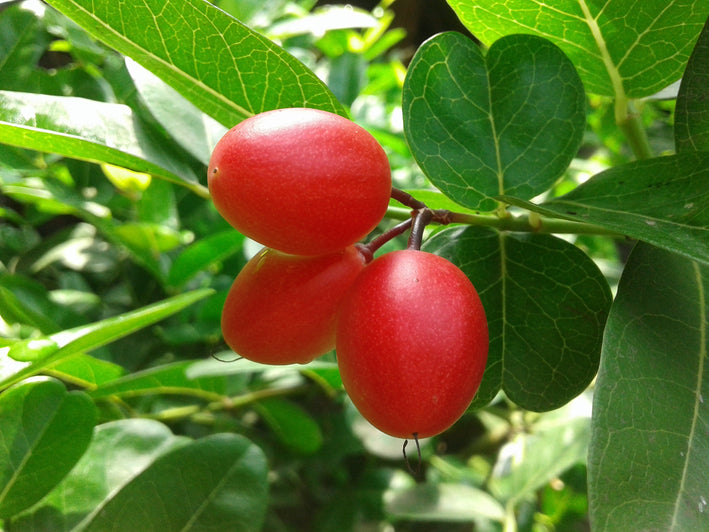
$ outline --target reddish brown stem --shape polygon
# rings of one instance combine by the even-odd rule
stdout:
[[[431,222],[434,216],[434,212],[427,208],[423,208],[415,213],[407,248],[411,250],[420,250],[423,238],[423,234],[426,226]]]
[[[373,240],[366,244],[359,245],[359,249],[364,253],[368,263],[372,260],[373,255],[378,249],[389,241],[407,231],[412,226],[413,218],[409,218],[373,239]]]

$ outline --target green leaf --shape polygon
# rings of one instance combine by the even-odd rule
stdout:
[[[472,404],[473,409],[488,404],[501,388],[511,400],[527,410],[544,411],[560,407],[583,391],[595,375],[598,364],[605,321],[611,301],[609,286],[599,269],[589,257],[575,246],[550,235],[507,233],[476,227],[447,228],[428,240],[421,249],[443,256],[461,268],[477,288],[487,315],[490,337],[488,361],[480,388]]]
[[[118,378],[125,374],[125,369],[118,365],[110,362],[93,357],[84,353],[78,353],[45,368],[45,372],[66,382],[85,388],[92,389],[104,383]]]
[[[7,354],[16,361],[29,362],[38,360],[53,354],[58,348],[57,343],[48,338],[38,338],[36,339],[22,340],[15,343],[11,346]]]
[[[528,497],[533,496],[535,492],[576,464],[585,463],[591,431],[590,415],[591,411],[590,396],[584,394],[560,409],[543,414],[534,421],[533,429],[529,432],[521,432],[501,449],[489,485],[491,491],[498,499],[518,503]]]
[[[213,435],[163,454],[108,501],[84,530],[89,531],[118,530],[139,530],[148,522],[153,530],[227,530],[236,532],[259,530],[264,520],[268,500],[267,463],[262,451],[242,436],[224,433]]]
[[[205,270],[231,256],[242,248],[244,240],[244,236],[231,228],[199,240],[188,247],[177,256],[169,272],[168,281],[171,286],[182,286],[201,271]]]
[[[213,148],[221,137],[226,133],[227,129],[215,120],[201,112],[190,102],[156,76],[128,58],[126,65],[140,96],[154,117],[175,140],[186,150],[206,166],[208,165]]]
[[[322,433],[318,424],[308,413],[295,403],[285,400],[273,398],[256,403],[257,410],[271,429],[285,446],[299,453],[306,454],[314,454],[322,447],[323,441]]]
[[[52,96],[0,90],[0,143],[46,152],[56,153],[67,157],[96,162],[104,162],[151,174],[187,187],[205,196],[204,187],[197,182],[197,178],[188,166],[178,164],[172,155],[164,152],[158,141],[152,139],[150,132],[142,126],[130,107],[121,104],[107,103],[72,97]]]
[[[628,163],[602,172],[568,193],[538,206],[509,197],[502,198],[507,202],[544,214],[597,225],[653,244],[657,246],[709,264],[709,189],[706,184],[709,179],[709,152],[688,153],[662,157]]]
[[[675,144],[678,152],[698,150],[709,151],[709,19],[708,19],[691,55],[687,64],[677,97],[675,112]]]
[[[590,93],[612,96],[622,100],[650,96],[680,78],[695,41],[709,13],[709,4],[703,0],[688,0],[680,2],[628,2],[624,0],[605,0],[600,2],[584,0],[559,0],[551,3],[540,0],[447,0],[468,29],[488,47],[502,36],[522,33],[543,36],[558,45],[573,62]]]
[[[594,400],[592,434],[589,456],[589,496],[590,512],[594,530],[661,530],[684,531],[709,529],[709,497],[706,474],[709,469],[709,355],[709,268],[675,254],[641,243],[636,246],[627,262],[609,318]]]
[[[166,2],[162,0],[132,0],[124,2],[95,2],[91,0],[49,0],[50,4],[69,17],[98,39],[134,60],[170,85],[197,107],[227,127],[231,127],[245,118],[265,110],[287,107],[314,107],[342,114],[344,110],[320,79],[284,50],[208,2],[201,0],[181,0],[177,2]]]
[[[126,419],[99,425],[95,429],[92,441],[87,450],[65,479],[37,505],[13,521],[13,530],[24,531],[49,530],[82,531],[91,526],[97,515],[123,488],[144,471],[159,457],[170,451],[190,444],[189,438],[174,436],[166,426],[158,422],[142,419]],[[169,489],[166,494],[173,493]]]
[[[45,368],[75,354],[92,350],[135,332],[171,315],[196,302],[214,293],[212,289],[202,289],[179,295],[145,307],[141,309],[103,320],[87,325],[59,332],[50,337],[60,348],[51,355],[29,366],[22,369],[17,373],[0,381],[0,390],[29,376],[36,374]]]
[[[23,382],[0,395],[0,517],[8,518],[29,507],[48,493],[74,466],[89,445],[96,420],[96,410],[91,400],[83,392],[67,392],[63,384],[53,378]]]
[[[485,55],[473,41],[458,33],[448,32],[432,37],[420,47],[411,62],[404,84],[403,100],[404,130],[414,158],[432,182],[453,200],[469,208],[490,211],[496,208],[495,196],[509,194],[529,199],[548,189],[565,171],[579,148],[585,126],[585,98],[582,84],[571,63],[557,47],[547,40],[527,35],[510,36],[496,42]]]
[[[505,511],[501,504],[493,497],[485,491],[462,484],[441,483],[437,484],[420,484],[408,489],[394,489],[385,493],[385,505],[387,513],[395,517],[420,521],[461,522],[487,519],[502,522],[505,518]]]

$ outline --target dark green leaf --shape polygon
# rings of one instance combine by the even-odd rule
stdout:
[[[200,272],[207,269],[213,265],[226,259],[241,249],[244,241],[244,236],[234,230],[230,229],[203,238],[186,248],[175,260],[169,272],[168,279],[169,284],[173,286],[181,286]]]
[[[268,499],[267,464],[262,451],[242,436],[231,434],[217,434],[194,442],[161,455],[149,466],[111,498],[93,518],[86,531],[123,530],[141,530],[148,522],[153,530],[190,530],[194,531],[227,530],[235,532],[260,530],[265,514]]]
[[[539,411],[558,408],[583,391],[595,375],[598,364],[604,326],[611,300],[609,285],[592,260],[577,247],[550,235],[506,233],[475,227],[444,229],[426,242],[422,249],[443,256],[461,268],[477,288],[486,312],[490,334],[490,346],[487,365],[481,386],[473,402],[473,407],[485,406],[502,388],[510,399],[525,409]]]
[[[322,433],[318,424],[310,415],[295,403],[280,399],[273,398],[257,403],[257,408],[264,420],[282,443],[287,447],[299,453],[310,454],[317,452],[322,445],[323,441]]]
[[[96,410],[90,399],[83,392],[67,392],[63,384],[53,378],[24,382],[4,392],[0,397],[0,517],[7,518],[29,507],[48,493],[72,468],[82,455],[89,444],[96,421]]]
[[[680,78],[695,41],[709,13],[709,4],[704,0],[629,2],[622,0],[606,0],[599,2],[584,0],[559,0],[552,3],[539,0],[447,0],[460,19],[475,36],[488,46],[502,36],[519,33],[535,34],[550,39],[564,51],[577,67],[588,92],[621,98],[640,98],[652,95]]]
[[[166,426],[154,421],[142,419],[126,419],[96,426],[91,444],[69,475],[39,504],[13,522],[13,530],[24,531],[52,530],[81,531],[90,526],[100,511],[129,483],[153,463],[161,455],[189,444],[189,438],[174,436]],[[144,524],[134,529],[140,530],[145,528]],[[166,495],[173,491],[167,490]]]
[[[29,376],[36,374],[45,368],[75,354],[92,350],[123,337],[163,319],[212,294],[214,290],[208,289],[202,289],[179,295],[145,307],[141,309],[103,320],[87,325],[59,332],[50,337],[60,348],[51,355],[21,370],[17,373],[0,381],[0,390]]]
[[[707,479],[709,468],[709,334],[709,267],[640,242],[627,262],[608,321],[593,407],[593,428],[589,456],[589,504],[594,530],[649,530],[696,531],[709,529],[709,497]]]
[[[204,195],[206,194],[190,168],[175,161],[171,155],[164,153],[161,147],[140,124],[129,107],[119,104],[99,102],[80,98],[42,95],[0,90],[0,142],[34,150],[55,153],[68,157],[96,162],[105,162],[147,173],[178,183]]]
[[[527,35],[509,36],[496,42],[485,56],[474,42],[460,34],[451,32],[435,36],[421,46],[412,60],[405,80],[403,98],[404,128],[413,156],[433,183],[453,200],[470,208],[489,211],[496,208],[495,196],[506,193],[529,199],[548,189],[566,169],[578,150],[585,126],[585,103],[583,86],[571,63],[555,45],[543,39]]]
[[[537,206],[505,196],[505,201],[545,214],[582,222],[592,223],[647,242],[705,263],[709,262],[709,152],[688,153],[643,160],[612,168],[597,175],[568,193]]]
[[[687,64],[677,97],[675,112],[675,139],[677,152],[699,150],[709,151],[709,21],[708,19]]]
[[[125,2],[95,2],[91,0],[50,0],[50,4],[72,19],[98,39],[134,60],[165,81],[200,109],[226,126],[231,127],[245,118],[265,110],[287,107],[314,107],[343,114],[343,109],[319,78],[284,50],[208,2],[201,0],[185,0],[167,3],[163,0],[133,0]]]

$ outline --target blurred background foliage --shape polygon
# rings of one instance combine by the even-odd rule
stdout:
[[[232,231],[206,198],[173,183],[118,168],[0,145],[0,347],[114,316],[195,288],[213,288],[216,294],[161,322],[92,352],[114,370],[140,378],[158,375],[145,393],[125,393],[120,402],[99,400],[101,422],[128,416],[153,418],[168,424],[174,433],[197,437],[231,430],[245,435],[264,450],[269,460],[271,500],[264,530],[343,530],[452,531],[461,530],[588,531],[585,458],[589,435],[591,389],[558,411],[536,414],[519,410],[501,395],[489,406],[468,414],[449,431],[422,444],[422,475],[418,480],[408,472],[399,441],[384,436],[364,422],[346,398],[330,355],[306,370],[280,368],[265,370],[234,359],[221,340],[219,321],[222,304],[232,280],[258,246]],[[445,2],[394,0],[343,5],[305,0],[220,0],[215,4],[284,47],[321,77],[356,121],[376,135],[390,157],[396,187],[425,190],[428,182],[413,161],[402,133],[401,92],[408,61],[421,41],[442,30],[465,31]],[[139,67],[95,41],[69,20],[38,1],[0,3],[0,89],[86,98],[129,105],[147,134],[159,141],[180,167],[191,170],[205,184],[206,160],[224,128],[203,118],[208,136],[196,143],[166,109],[190,109],[189,104],[161,83],[142,75]],[[612,101],[592,96],[588,101],[588,126],[582,150],[553,192],[558,195],[605,168],[631,160],[631,154],[615,124]],[[644,102],[641,113],[656,154],[672,151],[673,94]],[[614,287],[630,244],[581,235],[573,241],[596,260]],[[226,404],[200,389],[171,393],[168,370],[197,360],[206,379],[213,373],[218,395],[238,399]],[[396,224],[396,207],[378,230]],[[388,248],[404,245],[395,239]]]

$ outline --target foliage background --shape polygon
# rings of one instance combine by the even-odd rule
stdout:
[[[560,39],[563,17],[546,34],[573,62],[587,93],[578,99],[586,118],[563,139],[579,135],[575,145],[559,147],[558,174],[531,179],[530,189],[505,187],[512,213],[521,215],[523,233],[506,232],[508,220],[494,216],[496,189],[471,199],[455,194],[457,176],[429,168],[425,112],[413,110],[431,88],[415,76],[451,64],[449,85],[473,86],[479,78],[463,69],[478,48],[467,39],[447,34],[421,45],[393,24],[395,6],[385,0],[370,11],[339,6],[316,6],[312,0],[264,2],[224,0],[217,5],[246,26],[200,2],[135,3],[111,26],[114,2],[89,12],[81,2],[55,0],[48,5],[33,1],[0,3],[0,518],[5,530],[136,530],[220,529],[229,530],[589,530],[589,497],[597,504],[594,530],[622,530],[639,526],[632,511],[618,518],[619,506],[659,517],[645,529],[666,529],[660,519],[671,513],[674,531],[707,524],[707,413],[705,405],[706,301],[690,280],[707,278],[706,153],[707,118],[691,96],[677,99],[677,86],[656,97],[652,95],[680,76],[708,13],[699,2],[682,2],[658,15],[644,45],[657,53],[616,62],[618,78],[607,78],[608,57],[577,58]],[[508,303],[523,310],[534,306],[557,265],[579,264],[562,288],[569,297],[598,298],[588,343],[572,360],[586,359],[567,387],[560,378],[550,387],[532,348],[506,355],[507,374],[493,370],[478,402],[449,432],[422,443],[422,475],[412,476],[401,456],[401,442],[380,434],[359,416],[343,392],[333,353],[303,367],[263,368],[226,352],[219,329],[220,308],[234,276],[259,247],[234,231],[219,217],[208,199],[204,175],[211,148],[229,126],[261,109],[301,104],[306,103],[348,115],[375,134],[390,156],[395,184],[433,207],[450,208],[474,217],[473,225],[431,229],[425,246],[461,265],[491,301],[504,299],[483,251],[519,253],[521,267],[508,278],[527,287]],[[497,38],[512,32],[495,1],[476,11],[463,0],[450,3],[490,54],[507,57]],[[606,183],[632,178],[636,185],[616,193],[615,218],[580,185],[604,172]],[[611,293],[618,294],[604,339],[606,352],[652,354],[652,358],[614,357],[601,367],[601,388],[593,381]],[[545,224],[553,217],[563,238],[531,234],[535,218],[522,209],[537,210]],[[620,481],[649,478],[657,465],[668,485],[621,486]],[[706,80],[706,51],[695,56],[691,90]],[[588,208],[587,219],[597,225],[586,231],[568,211],[572,201]],[[409,213],[394,203],[378,231],[384,231]],[[679,342],[697,366],[667,363]],[[671,200],[644,212],[648,187],[667,186],[653,196]],[[528,320],[530,314],[492,316],[491,327]],[[530,39],[504,40],[514,56],[530,48]],[[684,43],[663,62],[656,42]],[[629,268],[624,267],[638,237],[663,248],[639,247]],[[586,26],[570,42],[592,49]],[[625,438],[608,459],[599,453],[616,437]],[[559,317],[545,324],[539,312],[531,328],[555,328]],[[525,178],[541,160],[533,153],[522,168]],[[692,213],[678,228],[673,218],[691,203]],[[633,76],[650,64],[658,79]],[[446,161],[471,154],[453,145]],[[558,69],[568,64],[548,46]],[[595,178],[600,196],[607,195],[608,185]],[[648,501],[637,501],[636,492],[648,488]],[[160,32],[142,31],[152,19]],[[677,32],[679,16],[689,37]],[[646,214],[664,230],[647,226]],[[655,500],[655,488],[671,498]],[[404,246],[401,238],[382,251]],[[614,36],[611,23],[599,32]],[[686,512],[666,508],[686,503]],[[492,138],[476,131],[471,140]],[[622,35],[609,42],[628,45]],[[500,81],[501,94],[513,93]],[[436,48],[450,52],[437,59]]]

